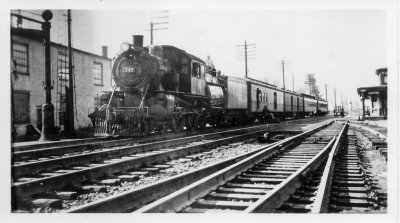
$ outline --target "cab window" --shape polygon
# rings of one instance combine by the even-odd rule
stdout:
[[[192,62],[192,76],[195,77],[200,78],[198,79],[203,78],[204,80],[205,76],[205,67],[204,65],[197,62]]]
[[[194,62],[193,64],[192,62],[192,76],[195,77],[199,77],[200,75],[200,65],[198,63]]]
[[[205,65],[201,64],[200,65],[200,74],[199,78],[200,78],[204,79],[205,77]]]

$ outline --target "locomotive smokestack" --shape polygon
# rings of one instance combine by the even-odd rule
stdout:
[[[102,57],[103,57],[107,58],[108,56],[108,47],[106,46],[102,46]]]
[[[134,46],[139,47],[143,47],[143,35],[133,35],[133,42]]]

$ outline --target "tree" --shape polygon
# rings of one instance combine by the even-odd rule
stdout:
[[[315,74],[307,74],[304,82],[306,89],[310,90],[309,91],[309,94],[312,95],[317,96],[315,97],[320,97],[320,91],[316,83]]]

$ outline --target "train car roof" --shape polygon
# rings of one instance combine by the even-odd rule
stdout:
[[[239,78],[242,79],[247,82],[253,83],[254,84],[263,85],[267,87],[274,88],[272,89],[276,90],[290,94],[294,95],[301,96],[301,93],[294,92],[286,90],[280,89],[275,85],[255,79],[251,78]]]
[[[312,96],[307,94],[301,93],[301,95],[308,98],[317,99],[316,97]]]
[[[163,48],[168,48],[173,50],[178,51],[182,53],[187,55],[190,59],[195,60],[197,61],[205,64],[205,62],[201,59],[200,58],[193,55],[181,49],[174,46],[168,45],[157,45]]]
[[[244,78],[245,80],[249,82],[262,84],[267,85],[272,87],[277,88],[277,86],[266,82],[251,78],[247,77],[248,78]]]
[[[327,102],[327,101],[321,98],[314,96],[309,95],[307,94],[301,93],[301,95],[305,97],[314,99],[320,101]]]

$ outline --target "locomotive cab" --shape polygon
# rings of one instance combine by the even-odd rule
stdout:
[[[193,60],[191,63],[191,92],[192,94],[205,96],[206,94],[205,87],[206,89],[205,70],[205,64],[203,64],[197,61]]]

